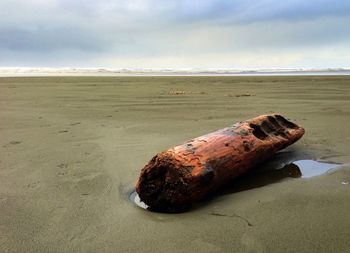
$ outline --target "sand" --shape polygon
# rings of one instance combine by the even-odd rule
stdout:
[[[0,252],[350,252],[350,166],[346,164],[350,163],[350,76],[300,76],[296,77],[60,77],[0,78]],[[134,205],[129,199],[140,170],[155,153],[194,137],[213,131],[239,121],[270,112],[278,112],[305,127],[306,135],[284,153],[291,160],[306,158],[345,164],[340,168],[320,176],[309,179],[288,178],[261,186],[219,194],[189,212],[178,214],[163,214],[146,211]]]

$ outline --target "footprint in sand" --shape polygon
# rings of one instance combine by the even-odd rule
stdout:
[[[63,170],[68,168],[68,164],[66,163],[61,163],[56,166],[61,169],[57,174],[59,176],[63,176],[68,174],[68,171]]]
[[[11,145],[16,145],[21,144],[21,141],[11,141],[8,143],[3,145],[4,148],[6,148],[10,146]]]
[[[70,126],[73,126],[81,124],[81,122],[77,122],[75,123],[71,123]]]
[[[56,166],[62,169],[63,168],[67,168],[68,166],[68,164],[66,163],[61,163]]]
[[[26,185],[27,188],[29,188],[33,189],[39,187],[40,183],[40,181],[35,181],[37,182],[33,182]]]
[[[21,141],[12,141],[8,144],[15,145],[17,145],[21,143]]]

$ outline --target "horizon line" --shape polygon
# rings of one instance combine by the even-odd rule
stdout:
[[[337,68],[262,68],[249,68],[245,69],[229,68],[116,68],[94,67],[0,67],[0,77],[51,76],[182,76],[221,76],[219,75],[227,76],[272,75],[276,76],[281,75],[350,75],[350,68],[339,67]]]

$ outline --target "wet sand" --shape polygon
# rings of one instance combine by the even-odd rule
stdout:
[[[133,204],[129,198],[141,168],[156,153],[186,140],[261,114],[278,112],[305,127],[306,133],[302,139],[281,154],[284,161],[306,159],[348,164],[350,160],[350,76],[300,76],[296,77],[82,77],[0,78],[0,252],[261,252],[350,252],[350,166],[346,165],[323,175],[310,179],[270,176],[262,184],[250,178],[234,182],[209,200],[188,212],[179,214],[163,214],[146,211]],[[241,183],[248,179],[249,187]]]

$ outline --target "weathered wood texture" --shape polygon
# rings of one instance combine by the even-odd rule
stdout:
[[[265,161],[278,151],[290,145],[302,137],[304,129],[277,114],[263,115],[196,138],[157,154],[142,170],[136,186],[136,190],[141,200],[147,204],[151,209],[159,211],[175,212],[186,208],[191,204],[201,199],[210,192],[227,183],[256,165]]]

